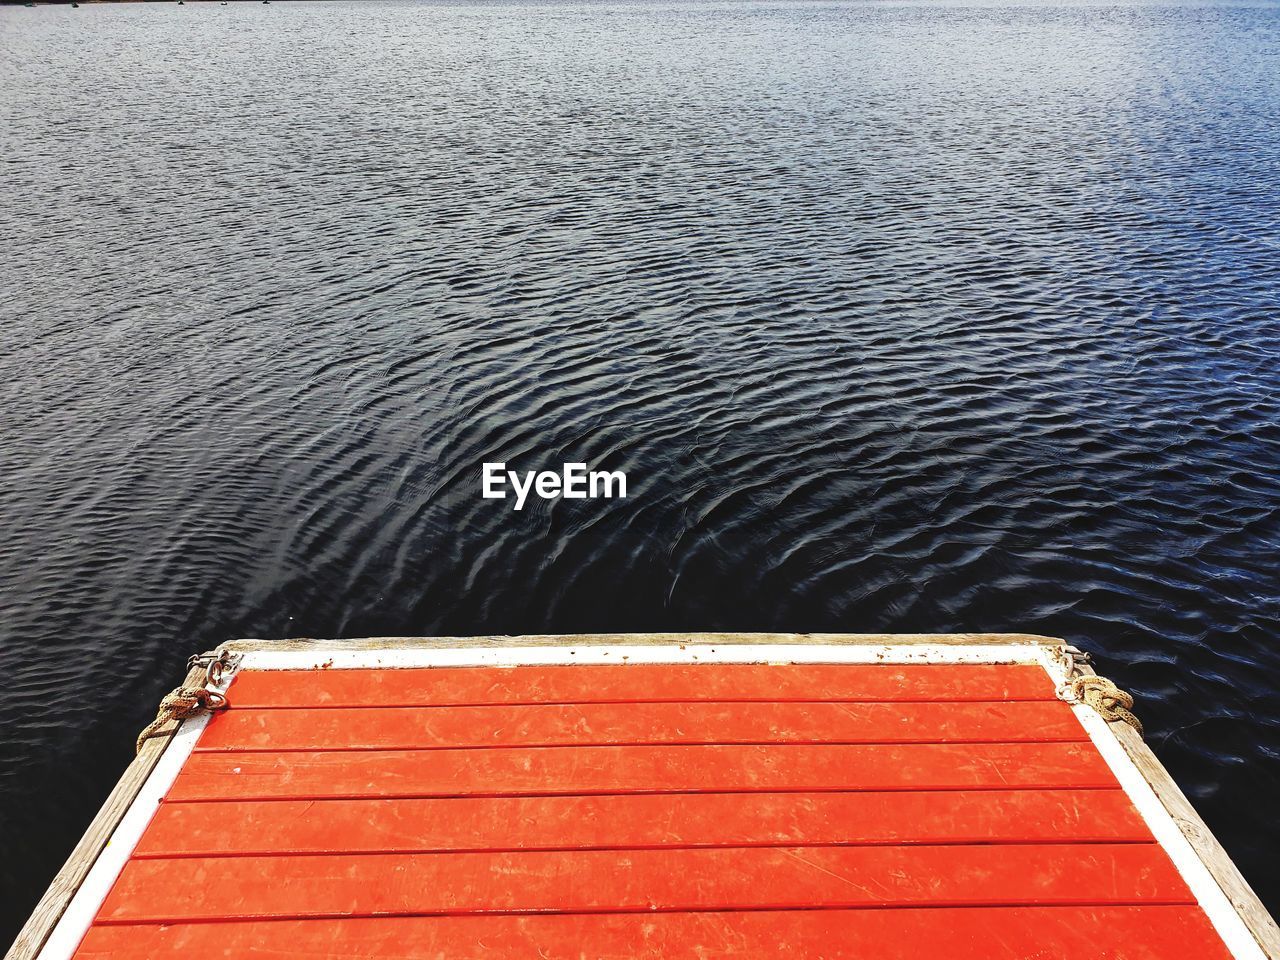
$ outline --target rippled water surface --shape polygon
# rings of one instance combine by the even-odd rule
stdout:
[[[895,631],[1021,630],[1068,637],[1098,653],[1104,671],[1138,694],[1150,741],[1272,908],[1280,907],[1280,572],[1280,7],[1270,4],[741,3],[138,5],[0,10],[0,823],[0,942],[8,940],[115,780],[141,727],[189,653],[235,637],[673,629]],[[484,460],[532,470],[574,460],[628,472],[627,500],[535,502],[519,513],[478,495]]]

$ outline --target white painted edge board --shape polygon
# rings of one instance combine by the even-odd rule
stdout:
[[[1041,646],[992,644],[952,645],[927,643],[835,646],[804,644],[730,644],[683,643],[666,646],[642,645],[589,646],[558,645],[513,647],[332,650],[251,650],[244,653],[239,670],[382,669],[452,667],[592,664],[793,663],[880,664],[989,664],[1044,663]]]
[[[99,854],[37,955],[38,960],[70,960],[81,942],[161,803],[186,763],[210,719],[210,714],[206,713],[182,721]],[[208,688],[224,693],[234,674],[230,672],[223,676],[220,683]]]
[[[977,645],[1060,646],[1065,642],[1059,638],[1023,633],[857,634],[755,632],[684,632],[680,633],[640,633],[526,634],[509,635],[330,638],[295,638],[277,639],[245,638],[228,641],[220,647],[234,653],[299,650],[321,651],[400,650],[458,648],[476,649],[539,646],[646,646],[764,644],[789,644],[835,646],[866,645],[902,645],[928,643],[947,645]]]
[[[1072,709],[1160,845],[1170,857],[1235,960],[1269,960],[1266,954],[1207,867],[1115,735],[1107,721],[1088,705],[1073,704]]]
[[[668,646],[532,646],[505,648],[439,648],[336,650],[248,650],[218,689],[225,689],[240,670],[275,670],[653,663],[1019,664],[1038,663],[1056,684],[1066,680],[1071,664],[1066,645],[1013,643],[961,644],[731,644],[676,643]],[[1090,707],[1075,703],[1071,709],[1158,841],[1166,851],[1235,960],[1270,960],[1248,927],[1105,720]],[[70,960],[158,807],[190,755],[209,718],[205,715],[183,723],[159,760],[38,955],[40,960]]]
[[[160,804],[186,762],[210,718],[207,714],[183,722],[141,788],[38,954],[39,960],[69,960],[75,952]]]

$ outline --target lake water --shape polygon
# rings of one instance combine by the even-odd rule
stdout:
[[[1096,652],[1102,671],[1137,693],[1150,742],[1273,910],[1280,902],[1280,157],[1280,5],[984,2],[444,4],[188,4],[0,8],[0,935],[7,943],[132,754],[132,739],[193,653],[234,637],[668,630],[1027,631],[1066,637]],[[521,513],[479,495],[482,461],[532,470],[575,460],[628,473],[627,500],[531,502]]]

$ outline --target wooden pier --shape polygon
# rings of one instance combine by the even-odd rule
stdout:
[[[1079,652],[1053,638],[1002,634],[912,635],[665,634],[348,640],[235,641],[195,662],[183,688],[211,704],[148,739],[12,947],[6,960],[129,960],[181,954],[233,958],[535,958],[740,957],[1186,960],[1280,960],[1280,931],[1126,716]]]

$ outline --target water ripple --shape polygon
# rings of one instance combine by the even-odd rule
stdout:
[[[0,237],[0,495],[6,523],[0,542],[0,814],[7,857],[0,871],[0,941],[18,925],[125,763],[134,733],[189,653],[231,637],[652,630],[1031,631],[1066,637],[1097,652],[1107,673],[1139,693],[1152,744],[1272,908],[1279,907],[1280,775],[1280,297],[1280,7],[1259,3],[882,3],[301,4],[0,8]],[[485,460],[533,470],[571,460],[628,472],[627,501],[532,502],[520,514],[477,495]]]

